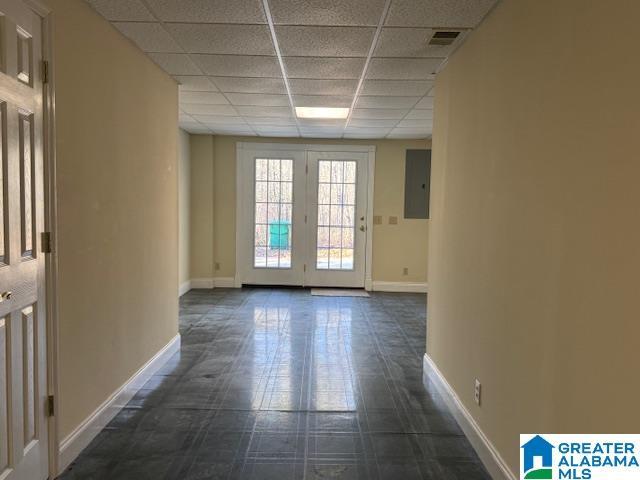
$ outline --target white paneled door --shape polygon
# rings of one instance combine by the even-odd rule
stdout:
[[[309,151],[308,156],[307,197],[308,212],[307,235],[308,250],[305,281],[306,285],[364,288],[365,270],[365,261],[367,205],[368,154],[353,152],[321,152]]]
[[[45,281],[45,260],[39,249],[39,242],[44,223],[43,162],[43,91],[41,79],[41,18],[24,3],[17,0],[0,0],[0,145],[0,294],[0,478],[4,480],[41,480],[48,476],[48,437],[46,411],[47,387]]]
[[[368,183],[369,153],[354,151],[318,151],[310,149],[257,149],[243,148],[238,158],[239,187],[241,191],[238,220],[241,224],[238,229],[239,269],[241,283],[248,284],[347,287],[364,288],[366,266]]]

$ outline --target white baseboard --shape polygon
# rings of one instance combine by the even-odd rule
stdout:
[[[423,383],[431,382],[442,396],[452,414],[465,434],[491,476],[495,480],[516,480],[517,478],[510,470],[503,458],[481,429],[470,413],[463,404],[456,393],[429,356],[425,353],[423,361]]]
[[[73,432],[63,439],[60,445],[59,473],[62,473],[89,444],[95,437],[116,415],[133,397],[137,392],[180,348],[180,335],[178,334],[131,377],[76,428]]]
[[[365,280],[365,290],[368,291],[372,291],[373,289],[373,282],[371,278],[372,277],[366,277]]]
[[[191,284],[191,280],[188,280],[180,284],[179,289],[179,297],[180,297],[186,293],[192,288]]]
[[[215,287],[222,288],[235,288],[235,278],[233,277],[217,277],[214,279],[214,283]]]
[[[203,289],[224,288],[235,288],[235,277],[205,277],[203,278],[195,278],[180,285],[180,296],[192,289]]]
[[[372,291],[391,292],[420,293],[427,293],[427,283],[411,282],[398,282],[376,281],[372,281]]]
[[[203,278],[197,278],[191,279],[190,283],[191,289],[210,289],[214,288],[215,283],[215,279],[210,277]]]

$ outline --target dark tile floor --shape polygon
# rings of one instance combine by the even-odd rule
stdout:
[[[66,472],[61,479],[159,480],[232,479],[415,479],[469,480],[490,479],[464,435],[436,393],[425,390],[420,375],[425,342],[425,295],[413,294],[374,294],[369,298],[312,297],[306,289],[218,289],[192,291],[182,298],[180,306],[181,351],[156,374]]]

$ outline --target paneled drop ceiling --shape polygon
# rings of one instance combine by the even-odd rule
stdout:
[[[433,119],[433,89],[435,73],[446,58],[483,19],[497,0],[87,0],[94,8],[178,81],[180,94],[180,126],[188,132],[260,136],[332,138],[427,138],[431,136]],[[296,119],[294,107],[310,107],[347,107],[351,109],[347,120]],[[460,31],[453,44],[445,46],[428,45],[434,33],[440,31]]]

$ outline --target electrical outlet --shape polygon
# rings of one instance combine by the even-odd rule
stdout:
[[[220,264],[219,262],[215,262],[214,268],[216,269],[214,270],[220,270]]]
[[[481,405],[481,385],[480,381],[476,378],[475,380],[474,393],[474,398],[475,402],[477,405]]]
[[[406,267],[404,267],[403,270],[403,275],[405,276],[409,274],[409,269]]]

